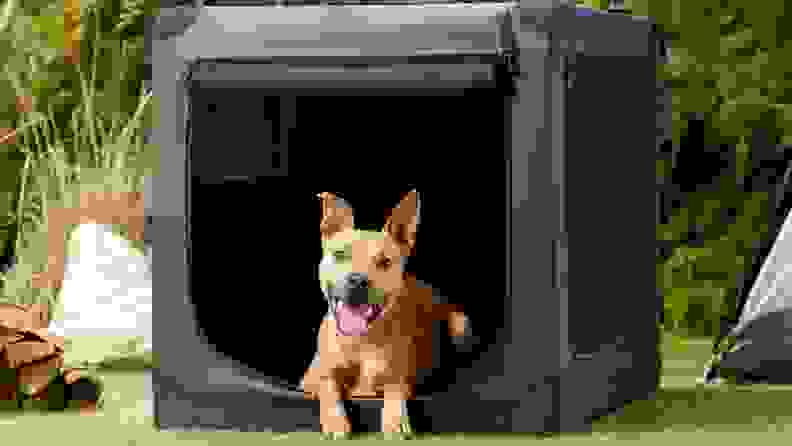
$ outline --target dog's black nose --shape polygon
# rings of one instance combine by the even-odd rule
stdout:
[[[366,275],[361,273],[351,273],[347,276],[346,283],[346,288],[351,289],[368,288],[368,280]]]

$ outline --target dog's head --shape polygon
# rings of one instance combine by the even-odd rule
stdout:
[[[418,223],[419,200],[417,191],[413,190],[393,209],[382,231],[365,231],[354,228],[354,212],[348,202],[331,193],[319,194],[322,204],[323,213],[320,225],[323,253],[319,274],[322,289],[332,308],[339,315],[356,314],[360,328],[353,332],[365,332],[366,325],[386,311],[404,289],[406,281],[405,266],[414,249]]]

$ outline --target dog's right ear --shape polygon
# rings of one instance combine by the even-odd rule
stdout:
[[[320,222],[320,232],[323,238],[327,238],[340,231],[354,228],[353,217],[353,212],[352,208],[347,201],[329,192],[323,192],[317,195],[321,202],[322,215]]]

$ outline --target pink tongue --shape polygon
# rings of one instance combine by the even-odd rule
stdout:
[[[375,315],[378,305],[369,304],[359,305],[347,305],[340,302],[337,307],[337,328],[342,335],[352,335],[356,336],[365,335],[368,330],[368,324]]]

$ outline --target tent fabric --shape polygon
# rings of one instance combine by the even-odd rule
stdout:
[[[736,334],[742,332],[749,323],[766,314],[792,307],[792,273],[792,250],[792,220],[788,213],[774,244],[749,294],[737,325],[732,332]]]
[[[775,240],[748,294],[738,321],[730,333],[737,343],[728,351],[723,353],[719,359],[705,372],[705,382],[714,383],[724,378],[738,384],[764,383],[771,384],[792,384],[792,213],[788,212]]]
[[[734,348],[724,354],[716,368],[708,371],[707,381],[714,382],[719,378],[729,379],[737,384],[763,383],[774,384],[792,384],[792,308],[763,314],[745,327],[739,334],[739,340]]]

